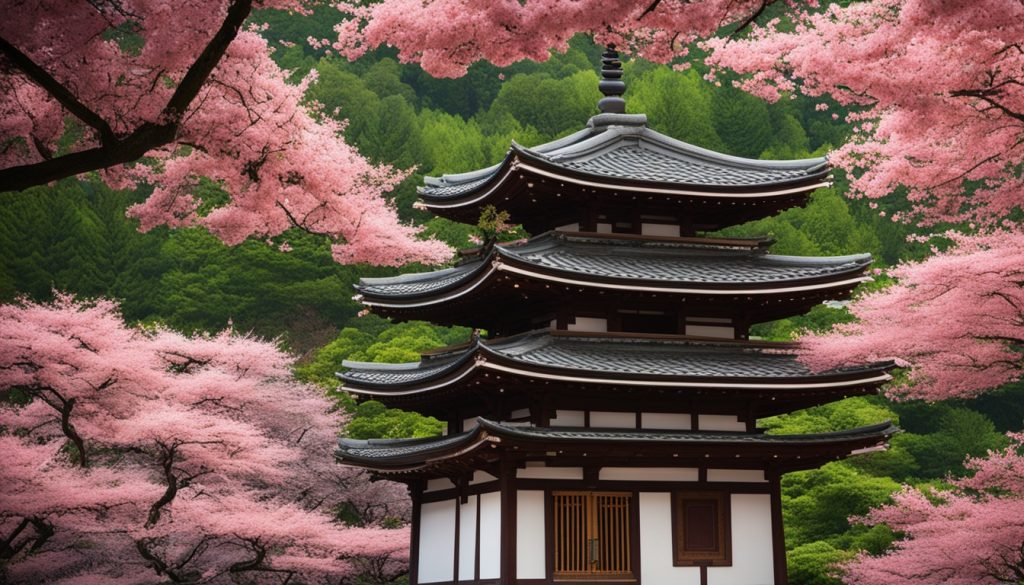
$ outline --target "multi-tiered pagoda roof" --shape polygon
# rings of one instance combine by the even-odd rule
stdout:
[[[575,134],[530,149],[514,143],[500,164],[469,173],[427,178],[419,193],[424,206],[438,215],[472,224],[491,204],[535,236],[527,241],[462,251],[453,267],[423,273],[359,280],[356,298],[379,316],[476,327],[468,343],[428,352],[409,364],[344,363],[343,389],[358,397],[438,417],[448,424],[445,436],[420,439],[340,440],[338,459],[409,485],[414,504],[411,583],[533,585],[560,580],[639,583],[641,557],[646,585],[678,583],[786,584],[779,475],[883,447],[897,429],[889,423],[827,433],[775,436],[757,427],[758,419],[875,391],[888,380],[892,361],[814,372],[800,361],[795,344],[749,339],[752,324],[803,314],[823,301],[848,298],[865,277],[872,256],[802,257],[770,254],[771,238],[713,238],[705,233],[806,204],[811,192],[830,183],[826,158],[768,162],[728,156],[678,141],[648,128],[645,116],[624,114],[618,57],[611,51],[604,56],[602,112]],[[744,516],[729,518],[731,505],[742,507]]]

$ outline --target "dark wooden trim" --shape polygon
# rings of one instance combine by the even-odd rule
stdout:
[[[478,583],[480,580],[480,562],[481,540],[481,531],[480,527],[481,517],[481,494],[476,494],[476,519],[474,565],[474,578]]]
[[[455,517],[454,538],[453,561],[453,581],[458,582],[459,580],[459,560],[461,546],[460,535],[462,497],[455,499]]]
[[[441,490],[422,493],[422,502],[429,503],[459,498],[459,496],[467,496],[485,493],[495,492],[500,490],[500,480],[493,480],[477,484],[467,485],[462,488],[448,488]]]
[[[700,585],[708,585],[708,565],[699,565],[700,573]]]
[[[769,492],[772,530],[772,549],[774,580],[774,585],[788,585],[788,574],[784,534],[783,517],[781,499],[781,489],[780,474],[773,470],[767,470],[766,475],[770,488]]]
[[[698,469],[698,482],[704,484],[708,484],[708,470],[707,466],[699,466]]]
[[[410,485],[409,490],[412,503],[410,556],[409,579],[410,585],[418,585],[419,543],[420,539],[421,519],[422,493],[422,487],[417,485]]]
[[[554,506],[553,497],[549,490],[543,490],[545,522],[545,568],[546,582],[553,582],[554,566],[554,550],[555,546],[554,537]]]
[[[578,480],[556,479],[517,479],[518,490],[580,490],[645,492],[714,491],[731,493],[768,494],[771,486],[768,482],[719,482],[697,481],[684,482],[674,481],[631,481],[617,480],[613,481],[603,480],[595,484],[589,483],[586,479]]]
[[[635,579],[639,583],[642,577],[641,570],[641,557],[642,553],[640,539],[641,535],[640,516],[640,509],[639,505],[640,491],[635,489],[632,493],[630,509],[631,518],[630,535],[630,553],[631,557],[630,562],[630,566]]]
[[[513,461],[506,459],[502,461],[499,480],[501,488],[500,493],[501,536],[500,549],[500,581],[502,585],[512,585],[516,582],[517,510],[517,494],[516,467]]]

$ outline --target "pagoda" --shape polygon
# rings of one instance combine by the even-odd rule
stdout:
[[[889,423],[829,433],[794,435],[764,434],[757,419],[874,392],[890,378],[891,361],[813,373],[795,358],[793,345],[749,339],[751,325],[803,313],[822,301],[847,298],[865,278],[871,256],[799,257],[769,254],[770,239],[711,238],[701,234],[805,204],[811,192],[830,183],[826,158],[785,161],[750,160],[721,154],[678,141],[647,128],[645,116],[625,114],[621,64],[612,48],[603,54],[600,110],[580,132],[530,149],[513,143],[501,164],[469,173],[427,178],[419,193],[427,210],[456,221],[474,223],[488,204],[504,211],[535,236],[524,243],[489,245],[463,253],[457,266],[439,271],[360,280],[356,298],[377,314],[397,320],[419,319],[477,328],[469,343],[425,353],[419,362],[405,364],[345,363],[342,388],[358,397],[434,416],[448,423],[445,436],[424,439],[340,440],[339,460],[371,470],[373,477],[406,483],[413,501],[410,584],[490,583],[532,585],[562,581],[656,585],[781,585],[787,582],[779,476],[883,447],[897,428]]]

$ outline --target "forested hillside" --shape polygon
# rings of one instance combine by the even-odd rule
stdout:
[[[399,362],[418,360],[419,352],[466,340],[469,330],[418,323],[392,324],[374,316],[359,316],[360,306],[351,299],[357,278],[427,269],[413,264],[400,269],[337,264],[325,240],[293,229],[267,243],[250,240],[231,247],[201,228],[155,229],[143,234],[124,211],[149,193],[112,190],[95,177],[0,195],[0,303],[23,297],[47,301],[58,291],[117,299],[128,322],[163,325],[188,334],[219,331],[227,327],[277,341],[298,358],[297,377],[318,384],[355,416],[344,431],[356,438],[435,435],[442,423],[368,402],[358,405],[336,391],[335,375],[344,360]],[[304,41],[328,36],[337,11],[324,7],[308,17],[270,11],[261,15],[277,62],[297,80],[315,74],[306,96],[321,106],[322,115],[346,121],[345,138],[371,161],[413,171],[391,195],[402,219],[426,226],[426,232],[457,248],[469,246],[476,230],[414,210],[415,189],[424,176],[473,170],[499,161],[512,141],[533,146],[576,131],[596,112],[599,48],[586,38],[577,36],[569,51],[543,63],[525,62],[502,68],[479,62],[459,79],[434,79],[415,65],[400,64],[392,51],[377,50],[352,63]],[[782,485],[791,582],[795,585],[838,584],[831,566],[862,551],[881,552],[895,539],[888,527],[851,524],[849,519],[887,502],[901,484],[938,485],[965,474],[964,459],[1007,446],[1006,433],[1024,425],[1024,385],[1011,385],[981,398],[931,404],[920,401],[892,402],[883,397],[855,398],[760,422],[771,432],[803,433],[838,430],[893,419],[906,431],[892,439],[891,449],[787,476]],[[699,66],[682,71],[632,58],[625,65],[627,111],[647,114],[651,127],[687,142],[744,157],[785,159],[820,155],[843,143],[850,134],[841,105],[822,109],[806,98],[784,99],[772,104],[733,88],[726,78],[708,82]],[[838,255],[871,251],[879,269],[929,254],[928,246],[908,242],[909,227],[889,220],[898,209],[843,197],[848,181],[840,173],[833,188],[818,190],[807,207],[727,230],[726,235],[772,235],[775,254]],[[850,318],[843,307],[821,305],[806,316],[759,326],[753,333],[767,339],[794,339],[807,329],[819,331]],[[204,185],[206,200],[214,203],[224,196],[213,182]],[[884,276],[865,288],[888,286]]]

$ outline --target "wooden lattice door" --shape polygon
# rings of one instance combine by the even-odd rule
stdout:
[[[554,577],[583,579],[594,578],[602,579],[631,577],[631,498],[631,493],[566,491],[553,493]]]

